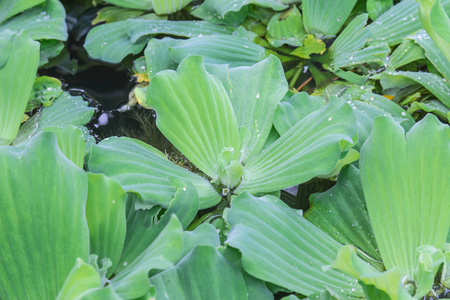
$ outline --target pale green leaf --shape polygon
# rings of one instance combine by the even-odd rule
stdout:
[[[437,75],[431,73],[421,72],[410,72],[400,71],[396,72],[383,72],[381,79],[381,83],[385,91],[394,88],[396,89],[402,86],[406,86],[417,83],[423,86],[435,96],[446,106],[450,109],[450,83],[445,79]]]
[[[419,18],[419,4],[414,0],[404,0],[393,6],[365,28],[365,31],[369,31],[371,35],[368,42],[373,43],[377,42],[386,43],[390,46],[400,44],[406,36],[422,28]]]
[[[380,15],[391,7],[393,6],[393,0],[367,0],[366,3],[366,8],[368,12],[371,19],[372,20],[374,20]]]
[[[387,58],[391,50],[387,44],[378,44],[369,46],[358,51],[350,52],[338,53],[334,53],[332,65],[330,65],[333,69],[345,67],[353,67],[357,65],[368,63],[377,63],[381,65],[387,64],[388,61]]]
[[[217,230],[214,226],[208,223],[203,223],[197,227],[192,231],[187,231],[183,232],[183,238],[184,252],[182,256],[185,256],[194,249],[195,246],[210,246],[216,248],[221,247],[220,241]]]
[[[173,145],[178,149],[195,165],[210,177],[217,178],[219,171],[219,157],[224,149],[232,152],[229,160],[237,160],[240,153],[238,130],[236,119],[231,103],[221,81],[217,77],[209,75],[205,68],[201,57],[192,56],[185,59],[179,66],[177,71],[169,70],[158,73],[151,81],[147,91],[148,102],[155,110],[157,114],[157,126]]]
[[[426,59],[424,49],[420,46],[410,39],[404,39],[402,43],[394,50],[390,56],[390,64],[395,70],[407,64],[421,59]],[[422,31],[417,31],[420,32]]]
[[[32,88],[38,66],[39,56],[39,43],[33,41],[25,30],[11,37],[10,32],[5,32],[6,36],[2,34],[2,37],[10,39],[11,45],[11,49],[10,56],[6,62],[0,69],[0,145],[5,145],[11,143],[16,136],[18,132],[22,119]]]
[[[438,36],[447,42],[447,46],[450,45],[450,20],[448,15],[442,6],[441,1],[439,0],[435,0],[430,12],[430,22],[431,26]]]
[[[355,167],[351,165],[342,169],[339,175],[336,185],[324,193],[310,195],[310,207],[304,215],[306,219],[326,233],[328,236],[332,237],[341,244],[351,244],[364,252],[368,259],[381,261],[381,257],[377,250],[377,245],[373,233],[368,214],[361,183],[359,170]]]
[[[126,266],[128,262],[132,261],[142,253],[149,245],[153,243],[169,221],[172,215],[176,215],[178,220],[182,223],[183,229],[187,228],[197,214],[198,208],[198,196],[190,181],[171,178],[171,183],[176,189],[176,193],[170,203],[168,208],[162,216],[157,216],[161,213],[159,207],[155,207],[149,210],[137,209],[136,202],[132,202],[128,199],[129,203],[127,207],[127,233],[123,250],[119,265],[116,269],[115,274]]]
[[[88,195],[86,207],[86,217],[89,228],[90,240],[90,253],[98,255],[99,259],[109,258],[112,263],[108,271],[107,278],[112,274],[117,264],[121,254],[125,239],[126,227],[125,202],[127,195],[118,182],[101,174],[96,174],[88,173]]]
[[[154,11],[158,14],[169,14],[174,13],[181,10],[182,9],[191,2],[194,0],[151,0],[151,4]]]
[[[227,216],[227,220],[232,226],[226,243],[240,250],[242,254],[242,265],[246,272],[255,277],[278,285],[293,291],[306,295],[323,292],[326,286],[342,291],[349,297],[356,297],[361,296],[362,292],[356,281],[342,273],[334,271],[330,272],[323,272],[321,267],[332,262],[341,245],[307,221],[297,212],[290,208],[279,199],[272,196],[267,196],[259,198],[254,197],[247,193],[244,193],[235,198],[232,203],[232,207]]]
[[[0,4],[0,23],[12,16],[13,16],[21,12],[39,4],[43,2],[45,2],[45,0],[11,0],[9,1],[1,1]]]
[[[86,49],[89,56],[94,59],[98,59],[112,63],[120,63],[128,54],[136,54],[142,51],[146,45],[148,40],[151,37],[145,37],[134,43],[131,42],[130,38],[127,34],[127,29],[129,20],[124,20],[111,23],[103,24],[95,27],[89,31],[84,44],[84,48]]]
[[[148,35],[165,34],[191,38],[198,37],[202,37],[218,35],[230,35],[235,28],[212,24],[204,21],[179,21],[157,20],[133,19],[128,21],[127,29],[127,33],[130,38],[130,42],[134,43]]]
[[[315,34],[316,36],[325,38],[335,36],[339,31],[346,21],[356,3],[356,0],[304,0],[302,3],[303,21],[305,29],[307,33]]]
[[[392,116],[397,123],[398,123],[407,131],[413,126],[415,122],[409,113],[405,112],[405,110],[398,105],[386,98],[382,96],[370,93],[366,93],[359,97],[359,100],[349,100],[348,103],[352,106],[353,112],[356,118],[357,126],[358,141],[354,148],[359,151],[361,147],[370,135],[374,119],[379,116],[383,116],[388,114]]]
[[[247,16],[249,11],[249,6],[244,6],[239,11],[227,13],[223,18],[216,10],[210,11],[208,10],[202,5],[196,7],[192,12],[191,10],[191,15],[214,24],[217,24],[231,26],[239,26],[244,20]]]
[[[434,115],[428,114],[423,120],[417,123],[410,129],[405,138],[403,128],[394,122],[391,117],[379,117],[375,119],[373,130],[371,135],[362,148],[360,157],[361,177],[367,206],[373,229],[384,264],[388,270],[398,266],[402,275],[412,279],[418,256],[415,249],[421,245],[426,244],[442,249],[446,240],[450,221],[446,216],[447,212],[450,208],[448,183],[450,179],[450,152],[448,151],[450,139],[450,128],[439,122]]]
[[[354,247],[347,245],[340,248],[335,261],[331,265],[326,267],[326,269],[332,268],[343,271],[348,274],[350,274],[366,285],[371,285],[384,292],[389,295],[391,300],[410,300],[414,299],[402,288],[402,275],[399,268],[395,267],[385,272],[380,272],[362,260],[357,256]],[[371,292],[375,294],[375,291]]]
[[[81,296],[78,300],[97,300],[101,299],[114,300],[122,300],[125,298],[120,297],[112,288],[108,286],[109,287],[97,288],[88,290],[88,291],[81,295]]]
[[[0,183],[0,206],[2,207],[0,221],[0,247],[2,251],[0,258],[0,298],[5,299],[55,299],[78,257],[87,261],[89,249],[89,238],[85,215],[85,209],[87,189],[87,180],[84,171],[77,167],[62,154],[57,145],[56,137],[53,133],[45,132],[33,138],[25,149],[21,147],[0,146],[0,167],[2,171]]]
[[[425,30],[419,30],[408,38],[411,38],[425,50],[425,55],[438,71],[448,80],[450,80],[450,62],[445,56],[439,49],[430,37]]]
[[[55,300],[78,299],[84,293],[90,289],[97,288],[101,286],[101,279],[98,272],[94,267],[86,263],[78,257],[74,266],[65,281],[63,286],[61,290]]]
[[[429,245],[423,245],[417,248],[418,256],[419,254],[417,267],[415,275],[415,284],[417,288],[416,292],[414,296],[417,300],[423,297],[433,288],[434,282],[435,277],[441,265],[446,262],[444,254],[441,250]]]
[[[305,117],[309,114],[315,111],[320,109],[323,105],[324,101],[322,98],[315,96],[310,96],[305,92],[301,92],[292,96],[288,101],[284,101],[280,102],[274,113],[273,123],[278,133],[282,135],[285,133],[299,121]]]
[[[241,135],[241,147],[239,160],[245,163],[255,156],[260,153],[272,127],[272,118],[275,108],[286,93],[288,89],[288,85],[284,73],[283,68],[278,58],[274,56],[270,57],[250,67],[242,67],[229,69],[229,80],[230,88],[226,83],[225,85],[237,119],[237,124],[239,128],[245,127],[249,131],[250,135],[244,142]]]
[[[293,46],[299,46],[303,45],[303,41],[305,37],[306,33],[303,28],[302,17],[300,12],[296,6],[294,6],[288,10],[281,13],[277,13],[273,15],[267,27],[266,39],[275,47],[279,47],[286,44]]]
[[[226,64],[231,67],[250,66],[258,62],[263,60],[269,56],[268,52],[265,48],[246,39],[235,36],[229,36],[223,35],[221,36],[216,36],[192,38],[181,43],[174,47],[170,48],[170,53],[173,60],[179,63],[188,56],[196,55],[203,56],[205,63],[210,64]]]
[[[203,8],[209,11],[214,12],[218,14],[222,17],[225,17],[226,14],[230,12],[236,12],[241,10],[245,6],[251,4],[255,4],[259,6],[272,8],[272,9],[277,11],[285,9],[288,7],[287,3],[295,2],[299,1],[285,0],[235,0],[231,1],[227,0],[206,0],[202,5]]]
[[[67,124],[60,127],[47,127],[42,131],[49,131],[55,133],[57,137],[58,146],[63,154],[77,166],[83,170],[86,144],[83,132],[76,126],[71,124]]]
[[[332,55],[336,55],[344,53],[348,53],[356,51],[361,49],[365,44],[370,34],[368,31],[363,30],[368,18],[367,14],[361,14],[354,18],[345,28],[339,35],[330,47],[329,51]]]
[[[0,25],[0,32],[6,29],[16,32],[23,30],[26,30],[34,40],[44,40],[53,39],[62,41],[66,41],[68,36],[67,31],[67,26],[65,20],[66,14],[63,5],[57,0],[47,0],[45,6],[36,6],[15,17],[8,20]]]
[[[273,300],[274,296],[270,290],[267,287],[265,282],[254,277],[250,275],[243,269],[241,260],[242,256],[239,250],[231,247],[219,247],[218,251],[226,258],[242,273],[246,286],[247,290],[247,294],[248,300]]]
[[[422,110],[426,112],[431,112],[435,114],[439,117],[445,120],[445,119],[450,120],[450,109],[443,105],[440,101],[434,100],[429,100],[431,101],[427,101],[413,102],[408,110],[408,113],[412,114],[418,110]]]
[[[284,134],[256,157],[249,161],[245,167],[243,179],[236,192],[248,191],[252,193],[261,192],[269,192],[289,187],[309,180],[314,177],[327,174],[333,170],[341,154],[341,141],[347,141],[353,143],[352,138],[356,135],[355,120],[351,107],[346,103],[337,98],[332,98],[329,104],[321,109],[310,114],[298,122]]]
[[[198,192],[200,199],[200,208],[205,208],[210,207],[216,204],[220,201],[220,197],[207,180],[169,161],[162,152],[143,142],[133,139],[124,137],[122,138],[112,137],[102,141],[97,145],[93,147],[87,166],[89,171],[97,173],[102,173],[111,178],[118,180],[121,184],[125,191],[135,193],[139,195],[139,203],[147,205],[160,205],[167,208],[176,191],[175,187],[170,184],[170,177],[174,177],[188,180],[192,182]]]
[[[80,127],[81,126],[89,122],[94,114],[95,108],[91,107],[88,107],[88,102],[83,100],[81,96],[71,96],[69,93],[65,92],[55,100],[51,106],[45,107],[40,111],[35,114],[22,125],[15,140],[13,141],[13,145],[17,145],[25,142],[33,136],[44,129],[53,126],[60,127],[66,124],[72,124]]]
[[[150,246],[141,253],[136,259],[131,262],[127,262],[126,267],[119,272],[111,281],[109,285],[120,297],[127,299],[134,299],[145,295],[150,289],[150,284],[148,278],[149,271],[154,270],[165,270],[171,267],[180,259],[183,252],[182,232],[183,227],[176,217],[173,214],[170,220],[159,235]]]
[[[175,299],[184,300],[197,299],[201,300],[214,299],[247,299],[247,291],[242,273],[227,259],[213,247],[209,246],[197,246],[174,267],[150,278],[151,285],[155,286],[158,299]]]
[[[169,52],[169,48],[177,45],[182,41],[168,37],[161,39],[156,39],[154,38],[149,41],[147,46],[144,52],[145,53],[146,67],[150,78],[154,77],[158,72],[169,69],[176,70],[178,64],[172,60]]]

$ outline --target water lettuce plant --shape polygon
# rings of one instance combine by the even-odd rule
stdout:
[[[63,64],[55,57],[69,52],[62,49],[68,36],[64,6],[57,0],[0,1],[0,299],[415,299],[448,297],[450,285],[449,211],[450,153],[449,102],[448,15],[450,1],[404,1],[254,0],[219,1],[109,0],[99,8],[95,23],[102,23],[88,32],[84,46],[89,57],[111,63],[126,63],[133,54],[130,70],[139,78],[128,105],[136,104],[155,112],[157,129],[183,155],[175,157],[135,138],[113,136],[96,142],[90,121],[96,110],[84,98],[67,93],[59,79],[39,74],[46,66]],[[333,187],[314,191],[303,210],[294,209],[284,189],[298,185],[299,194],[321,178]]]

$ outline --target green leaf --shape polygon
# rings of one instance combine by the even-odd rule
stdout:
[[[182,300],[195,299],[247,299],[247,291],[242,274],[236,267],[213,247],[207,246],[197,246],[174,267],[150,278],[150,283],[155,286],[158,299],[178,299]]]
[[[420,3],[419,12],[420,20],[424,28],[428,34],[433,40],[436,45],[442,52],[446,56],[447,60],[450,60],[450,53],[449,49],[450,45],[448,31],[450,27],[449,24],[450,23],[448,15],[444,10],[439,0],[421,0]],[[432,20],[437,17],[441,20]],[[447,12],[449,12],[449,7],[447,7]],[[450,2],[446,1],[448,5]]]
[[[402,43],[394,50],[390,56],[390,63],[395,70],[407,64],[421,59],[426,59],[424,49],[420,46],[410,39],[404,39]],[[421,32],[421,30],[417,32]]]
[[[125,298],[120,297],[110,286],[107,287],[92,289],[83,294],[80,300],[96,300],[100,299],[117,300],[122,300]]]
[[[260,153],[272,127],[272,116],[277,105],[286,93],[288,89],[288,85],[284,73],[282,65],[277,57],[272,55],[266,59],[250,67],[229,68],[229,80],[226,84],[226,88],[236,116],[238,128],[247,128],[250,134],[244,143],[242,135],[240,136],[241,142],[241,147],[239,160],[245,163],[259,153]]]
[[[274,113],[273,123],[278,133],[282,135],[285,133],[298,122],[309,114],[322,108],[324,100],[322,98],[315,96],[310,96],[305,92],[301,92],[292,96],[288,101],[284,101],[280,102]]]
[[[6,145],[12,142],[18,132],[33,84],[38,65],[39,57],[39,43],[33,41],[25,30],[10,37],[11,45],[11,52],[10,56],[6,62],[0,69],[0,145]],[[6,32],[7,36],[11,33]]]
[[[58,146],[63,154],[77,166],[83,170],[86,144],[83,133],[78,127],[71,124],[67,124],[61,127],[47,127],[42,131],[49,131],[55,133],[57,137]]]
[[[0,258],[0,298],[5,299],[55,299],[78,257],[86,261],[88,259],[89,243],[88,230],[85,217],[85,208],[87,189],[87,181],[85,173],[66,158],[60,151],[57,144],[56,137],[53,133],[41,133],[30,141],[27,147],[23,148],[4,146],[0,147],[0,167],[2,171],[0,183],[0,206],[2,207],[0,221],[0,247],[2,251]]]
[[[164,34],[191,38],[198,37],[202,37],[218,35],[230,35],[235,28],[222,26],[203,21],[179,21],[157,20],[133,19],[128,21],[127,31],[131,42],[134,43],[139,40],[148,35]]]
[[[335,240],[342,244],[352,244],[362,251],[369,259],[381,261],[381,257],[377,250],[377,245],[373,233],[368,214],[360,179],[360,173],[358,169],[352,165],[349,165],[340,172],[336,185],[324,193],[310,195],[310,207],[304,215],[305,218]]]
[[[358,141],[354,148],[359,151],[361,147],[370,135],[372,128],[374,119],[379,116],[391,115],[397,123],[399,123],[407,132],[415,123],[410,114],[406,112],[398,105],[386,98],[382,96],[370,93],[366,93],[358,97],[358,100],[349,100],[349,104],[351,105],[357,121],[357,129]]]
[[[122,7],[127,8],[144,10],[148,10],[152,8],[151,5],[152,0],[105,0],[105,2],[113,4]]]
[[[268,196],[257,198],[245,193],[235,198],[232,203],[232,207],[227,216],[227,220],[232,227],[227,240],[227,244],[238,249],[242,254],[242,265],[246,272],[255,277],[278,285],[293,291],[306,295],[323,292],[326,286],[342,291],[348,296],[359,297],[362,292],[356,281],[340,272],[323,272],[321,267],[332,262],[341,245],[307,221],[297,212],[289,207],[276,197]]]
[[[357,1],[355,0],[306,0],[302,2],[303,14],[303,21],[305,29],[307,33],[314,34],[319,37],[326,38],[334,36],[337,34],[346,21]]]
[[[152,7],[154,11],[158,14],[169,14],[174,13],[181,10],[191,2],[194,0],[151,0]]]
[[[210,246],[216,248],[221,247],[220,241],[217,230],[212,224],[208,223],[202,223],[192,231],[187,231],[183,232],[183,240],[184,250],[183,257],[187,255],[190,252],[197,246]]]
[[[446,262],[444,254],[441,250],[429,245],[423,245],[417,248],[418,256],[419,254],[417,267],[415,275],[415,284],[417,288],[416,292],[414,296],[417,299],[424,297],[433,287],[435,277],[441,265]]]
[[[298,6],[294,6],[288,10],[281,13],[275,13],[272,17],[267,27],[266,39],[270,42],[271,45],[275,47],[279,47],[285,44],[293,46],[302,46],[305,38],[306,32],[304,31],[301,14],[297,7]]]
[[[6,29],[16,32],[20,32],[22,30],[26,30],[30,35],[32,39],[37,40],[56,39],[54,40],[66,41],[68,36],[67,32],[67,28],[65,20],[66,14],[63,5],[57,0],[47,0],[45,6],[36,6],[15,17],[8,20],[0,25],[0,32]]]
[[[372,20],[374,20],[380,15],[393,6],[393,0],[367,0],[366,5],[367,12],[368,12],[371,19]]]
[[[250,66],[267,58],[269,55],[265,48],[246,39],[235,36],[224,36],[199,37],[187,40],[174,47],[170,48],[170,53],[172,58],[175,62],[179,63],[188,56],[192,56],[196,55],[203,56],[205,63],[210,64],[226,64],[231,67]]]
[[[416,83],[421,85],[424,87],[440,100],[446,107],[450,108],[450,98],[447,96],[450,95],[450,83],[445,79],[437,75],[431,73],[421,72],[411,72],[399,71],[397,72],[385,72],[382,74],[381,81],[384,90],[388,90],[392,88],[398,89],[398,88],[407,86]]]
[[[236,12],[241,10],[243,6],[251,4],[255,4],[262,7],[268,7],[273,9],[277,11],[285,9],[289,6],[286,4],[295,1],[283,0],[235,0],[231,1],[227,0],[207,0],[200,6],[209,11],[214,12],[218,14],[222,17],[225,17],[226,14],[230,12]]]
[[[107,6],[100,9],[97,13],[97,17],[92,21],[92,25],[96,25],[100,23],[110,23],[122,20],[125,20],[138,17],[146,12],[142,10],[129,9],[121,7],[113,6]]]
[[[129,203],[127,209],[127,233],[123,250],[118,267],[116,268],[115,273],[119,272],[131,261],[135,260],[148,246],[152,244],[168,223],[172,215],[176,215],[178,220],[180,221],[184,230],[191,223],[198,211],[198,196],[190,181],[171,178],[171,184],[176,188],[176,192],[167,209],[163,215],[158,219],[158,214],[160,214],[160,210],[157,206],[149,210],[144,210],[136,208],[136,202]]]
[[[447,42],[448,46],[450,42],[450,32],[449,34],[450,26],[450,20],[442,5],[440,0],[435,0],[433,5],[430,12],[430,20],[431,26],[438,36]]]
[[[54,100],[53,104],[48,107],[44,107],[41,111],[36,113],[21,126],[16,138],[13,142],[13,145],[17,145],[27,141],[33,136],[45,129],[45,128],[55,126],[60,127],[66,124],[72,124],[78,126],[84,125],[89,122],[93,115],[95,110],[93,107],[88,107],[88,102],[83,100],[81,96],[72,96],[65,91],[61,96]]]
[[[134,139],[122,137],[122,138],[113,137],[104,140],[92,148],[92,152],[87,165],[88,170],[95,173],[101,173],[120,182],[125,191],[135,193],[139,195],[139,203],[142,205],[160,205],[167,208],[176,191],[175,187],[170,182],[170,177],[175,177],[191,181],[195,187],[200,197],[200,208],[206,208],[215,205],[220,201],[220,197],[207,180],[169,161],[160,151],[145,143]]]
[[[0,24],[5,20],[21,12],[39,4],[45,2],[45,0],[12,0],[10,1],[1,1],[0,4]]]
[[[289,54],[297,56],[301,58],[309,59],[311,54],[322,54],[326,50],[326,46],[324,42],[320,39],[319,38],[315,38],[313,34],[307,34],[303,42],[302,46],[298,47],[293,51]]]
[[[55,78],[46,76],[40,76],[35,78],[30,97],[26,108],[26,112],[27,112],[40,107],[41,105],[46,106],[50,106],[54,99],[58,98],[63,92],[61,88],[61,81]]]
[[[177,72],[169,70],[158,73],[151,81],[147,91],[148,102],[155,110],[157,114],[157,125],[166,138],[195,165],[210,177],[217,178],[219,170],[219,156],[225,148],[232,150],[230,160],[237,160],[240,152],[238,128],[234,112],[227,94],[220,80],[207,73],[201,57],[192,56],[185,59],[179,66]]]
[[[372,34],[368,41],[372,44],[375,43],[387,43],[390,47],[401,43],[405,37],[422,28],[418,13],[419,5],[415,0],[404,0],[393,6],[364,29]]]
[[[248,14],[249,10],[249,6],[245,6],[239,11],[233,12],[229,12],[223,17],[214,10],[212,11],[207,10],[203,5],[199,5],[195,9],[191,11],[191,15],[214,24],[217,24],[229,26],[238,26],[244,21]]]
[[[142,51],[147,43],[147,42],[150,37],[145,37],[134,43],[130,42],[130,38],[127,34],[127,29],[129,20],[124,20],[111,23],[103,24],[96,27],[89,31],[84,44],[84,48],[86,49],[89,56],[94,59],[98,59],[112,63],[120,63],[128,54],[136,54]]]
[[[340,248],[335,261],[331,265],[326,267],[326,269],[332,268],[343,271],[348,274],[349,274],[361,281],[367,286],[374,286],[375,288],[388,294],[391,300],[410,300],[414,299],[402,288],[402,275],[399,268],[395,267],[384,272],[380,272],[362,260],[357,256],[354,247],[347,245]],[[371,288],[366,288],[363,291],[371,293],[366,297],[383,294]],[[367,298],[370,299],[380,299],[378,298]]]
[[[445,56],[439,49],[430,37],[425,30],[420,30],[416,32],[416,33],[409,37],[422,47],[425,51],[425,55],[438,71],[448,80],[450,80],[450,62]]]
[[[415,251],[418,246],[425,244],[442,249],[446,240],[450,221],[446,216],[446,212],[450,209],[450,202],[446,201],[450,196],[447,186],[450,179],[450,154],[448,150],[449,144],[450,128],[440,123],[434,115],[429,114],[421,121],[415,124],[408,132],[405,140],[403,128],[397,124],[389,117],[380,117],[375,119],[373,130],[371,135],[362,148],[360,157],[361,177],[367,206],[373,229],[383,261],[387,270],[398,267],[402,275],[412,279],[418,256]]]
[[[426,112],[431,112],[435,114],[439,117],[445,120],[445,119],[450,120],[450,109],[443,105],[440,101],[435,100],[431,100],[429,101],[413,102],[408,110],[408,113],[412,114],[418,110],[422,110]]]
[[[370,34],[368,31],[363,30],[367,22],[368,16],[367,14],[360,14],[351,21],[346,27],[339,35],[330,47],[329,51],[332,55],[336,55],[344,53],[350,53],[361,49],[365,44]]]
[[[169,49],[179,44],[180,40],[175,39],[168,37],[164,37],[166,38],[160,39],[153,38],[149,41],[144,53],[145,53],[146,67],[150,78],[152,78],[159,72],[167,69],[176,70],[178,64],[174,61],[172,59],[170,55]]]
[[[352,137],[356,135],[355,121],[352,110],[348,104],[337,98],[332,98],[329,104],[321,109],[310,114],[297,123],[284,134],[245,166],[243,179],[235,193],[246,191],[252,193],[273,191],[289,187],[309,180],[314,177],[327,174],[332,171],[340,157],[342,140],[353,144]]]
[[[47,64],[51,58],[53,58],[61,54],[65,47],[64,42],[57,40],[40,40],[40,54],[39,67],[41,67]],[[69,68],[65,68],[72,74],[74,74],[76,70],[76,65],[74,61],[70,61],[71,65]],[[68,52],[66,52],[67,54],[67,59],[69,62],[69,59]],[[65,51],[68,51],[67,48],[66,47]],[[59,66],[62,67],[61,63]],[[55,61],[57,60],[56,58]]]
[[[267,287],[264,281],[258,279],[246,273],[242,266],[241,255],[238,249],[230,247],[221,247],[217,250],[226,258],[242,273],[246,286],[247,290],[247,294],[248,300],[273,300],[274,295],[272,293]]]
[[[96,174],[88,173],[88,195],[86,207],[86,217],[89,228],[90,240],[90,253],[98,255],[99,259],[109,258],[112,263],[107,273],[107,278],[112,274],[120,258],[125,239],[126,227],[125,202],[127,195],[118,182],[101,174]]]
[[[79,297],[84,293],[90,289],[97,288],[101,286],[101,279],[97,271],[94,267],[89,264],[85,263],[82,259],[78,258],[74,266],[65,281],[63,286],[56,299],[56,300],[75,299],[80,299]]]
[[[369,46],[360,50],[348,53],[335,53],[333,57],[333,61],[331,66],[333,70],[338,68],[349,67],[353,68],[357,65],[368,63],[377,63],[381,65],[389,63],[387,58],[391,50],[387,44],[378,44]]]
[[[120,297],[127,299],[134,299],[145,295],[150,289],[150,284],[148,278],[149,271],[154,270],[165,270],[173,266],[180,258],[183,251],[182,232],[182,225],[173,214],[164,229],[149,247],[142,252],[134,261],[127,263],[125,268],[116,275],[111,281],[109,285]]]

